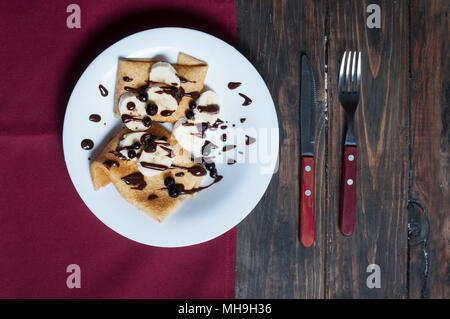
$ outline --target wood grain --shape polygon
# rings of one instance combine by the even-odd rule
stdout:
[[[256,208],[238,227],[237,243],[236,298],[320,298],[324,296],[324,230],[323,226],[326,194],[324,184],[325,165],[324,156],[325,145],[324,86],[324,18],[326,6],[324,1],[307,0],[309,1],[237,1],[237,47],[256,67],[266,82],[272,94],[277,109],[280,131],[279,170],[273,177],[267,192]],[[305,249],[299,242],[298,233],[300,144],[299,131],[299,102],[300,56],[302,50],[310,57],[314,74],[318,80],[317,87],[320,92],[316,123],[316,196],[315,200],[316,214],[316,236],[314,246]]]
[[[407,1],[329,1],[330,44],[329,49],[329,71],[328,76],[330,83],[329,97],[330,131],[328,160],[330,169],[329,180],[328,231],[327,276],[328,288],[326,292],[326,298],[406,298],[407,242],[407,200],[406,196],[408,155],[407,141],[408,99],[408,50],[408,28]],[[357,196],[355,230],[351,237],[343,237],[338,230],[338,220],[340,189],[340,175],[345,123],[343,109],[338,101],[337,84],[340,61],[344,51],[356,49],[362,51],[361,98],[355,117],[355,135],[358,145]],[[382,9],[382,23],[380,29],[369,29],[366,25],[366,7],[372,3],[378,3]],[[380,265],[381,275],[381,288],[367,288],[366,280],[369,275],[366,271],[370,264]]]
[[[265,80],[273,96],[277,108],[280,130],[280,165],[265,195],[252,214],[238,226],[236,277],[236,298],[448,298],[449,186],[449,114],[448,11],[450,0],[416,0],[390,1],[376,0],[292,1],[237,0],[237,48],[254,64]],[[357,195],[355,233],[350,237],[341,236],[338,223],[345,117],[336,92],[340,60],[344,50],[362,50],[363,64],[361,100],[355,117],[355,133],[358,144]],[[300,51],[308,53],[316,77],[319,102],[316,123],[315,171],[316,185],[315,213],[316,239],[312,248],[303,248],[298,241],[298,224],[300,147],[299,124]],[[367,14],[366,9],[369,4],[378,4],[381,9],[382,29],[369,29],[366,25]],[[381,287],[369,289],[366,283],[369,264],[379,264],[381,272]]]
[[[410,202],[409,231],[410,241],[409,298],[449,298],[449,286],[448,243],[450,239],[449,224],[450,207],[449,202],[449,148],[450,134],[449,130],[450,116],[450,85],[448,48],[449,26],[447,13],[450,5],[450,1],[421,1],[413,0],[410,7],[411,29],[411,103],[410,163],[411,175],[409,197]]]

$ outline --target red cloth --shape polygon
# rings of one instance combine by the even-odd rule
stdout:
[[[233,44],[235,37],[235,0],[200,1],[195,0],[146,1],[134,0],[107,0],[44,1],[17,0],[0,2],[0,63],[2,75],[0,79],[1,104],[0,131],[0,256],[0,298],[234,298],[235,229],[207,243],[185,248],[156,248],[134,242],[119,235],[104,225],[88,210],[72,185],[64,162],[61,136],[63,119],[69,95],[82,72],[97,55],[111,44],[132,33],[160,26],[182,26],[207,32]],[[67,5],[77,3],[81,9],[81,29],[69,29],[66,25]],[[81,268],[81,288],[69,289],[66,284],[68,264],[78,264]]]

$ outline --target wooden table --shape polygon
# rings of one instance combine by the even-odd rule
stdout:
[[[392,1],[370,0],[301,0],[279,1],[237,0],[237,47],[258,69],[271,91],[277,110],[280,129],[280,165],[265,195],[253,212],[238,227],[236,277],[236,298],[448,298],[449,182],[449,135],[450,111],[449,106],[448,11],[450,4],[449,0],[402,0]],[[337,96],[337,84],[340,60],[344,50],[362,50],[363,68],[361,100],[356,113],[355,131],[359,148],[357,187],[356,231],[352,237],[341,236],[338,227],[341,163],[345,118]],[[309,55],[319,90],[319,102],[316,123],[316,240],[312,248],[303,248],[298,241],[299,173],[299,118],[300,56],[302,51]],[[381,9],[381,28],[367,28],[366,21],[371,12],[366,12],[368,4],[378,4]],[[369,288],[366,283],[370,263],[380,266],[380,288]]]

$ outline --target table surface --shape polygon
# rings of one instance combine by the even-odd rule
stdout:
[[[277,1],[237,0],[237,47],[257,68],[268,85],[277,108],[280,130],[280,166],[263,198],[253,212],[237,228],[236,298],[448,298],[449,182],[449,106],[448,11],[450,0],[420,0],[385,1],[377,0],[305,0]],[[355,132],[358,145],[357,201],[355,233],[350,237],[341,236],[338,227],[341,163],[345,118],[337,96],[337,83],[340,59],[344,51],[356,49],[362,51],[363,61],[361,99],[355,116]],[[316,186],[316,235],[314,247],[303,248],[298,240],[299,182],[299,115],[300,55],[304,51],[310,58],[318,89],[318,107],[315,136]],[[375,3],[381,7],[381,28],[367,28],[367,5]],[[380,288],[369,288],[366,283],[370,263],[380,266]]]

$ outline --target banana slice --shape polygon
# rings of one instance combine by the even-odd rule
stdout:
[[[168,116],[172,115],[172,113],[176,111],[178,107],[178,102],[174,96],[176,94],[175,91],[163,84],[153,84],[147,89],[148,99],[148,103],[152,102],[156,104],[158,108],[157,113],[163,116]]]
[[[172,134],[178,142],[181,147],[189,152],[194,155],[201,155],[201,149],[205,142],[206,138],[205,134],[201,134],[199,130],[199,126],[200,124],[186,118],[180,118],[175,124],[173,128]]]
[[[137,164],[140,171],[143,175],[150,177],[160,174],[163,171],[171,167],[172,163],[174,159],[174,154],[171,145],[167,141],[159,140],[155,140],[149,142],[149,143],[142,152],[140,156]]]
[[[194,110],[195,122],[198,123],[203,123],[208,122],[212,124],[217,120],[220,110],[219,103],[219,99],[216,93],[210,90],[202,93],[196,102],[197,106]]]
[[[157,62],[153,64],[149,75],[149,80],[153,82],[164,83],[171,86],[179,87],[181,84],[179,77],[177,75],[176,71],[170,63],[164,62]]]
[[[141,138],[147,132],[136,132],[132,133],[124,134],[121,140],[120,140],[118,149],[121,154],[131,160],[136,160],[138,155],[142,152],[142,146],[140,142]],[[131,158],[128,154],[129,150],[133,150],[135,155]]]
[[[136,131],[149,129],[144,123],[144,118],[148,117],[146,113],[146,103],[139,100],[136,95],[130,92],[122,94],[118,103],[119,108],[119,112],[121,116],[123,123],[131,130]]]

